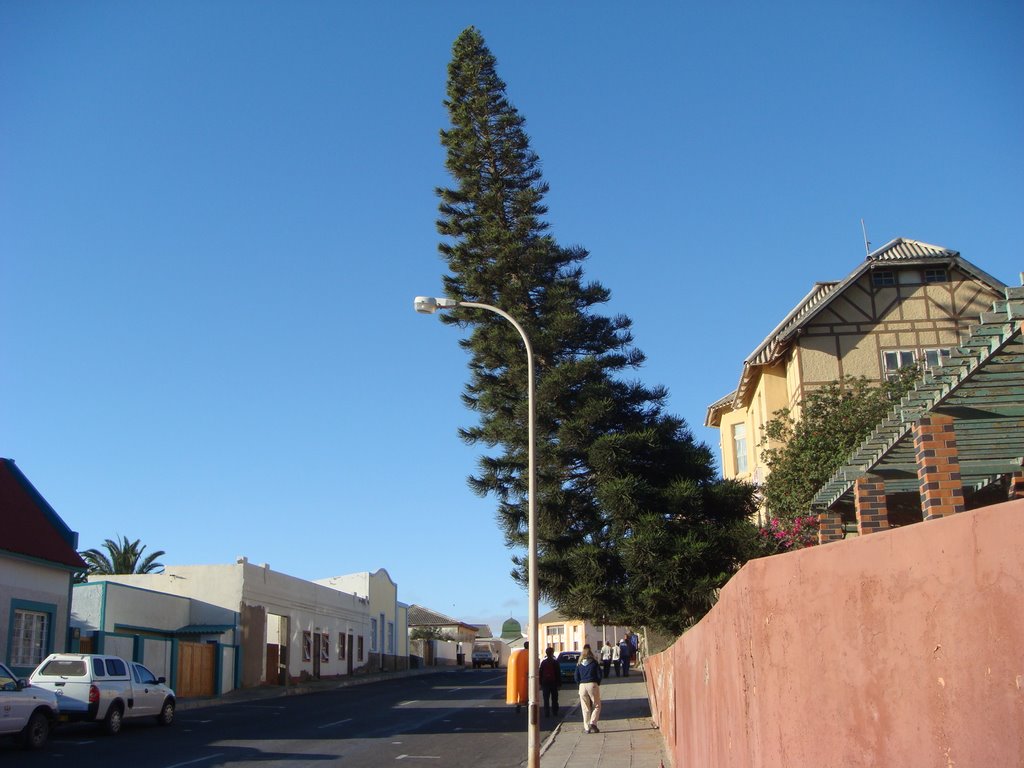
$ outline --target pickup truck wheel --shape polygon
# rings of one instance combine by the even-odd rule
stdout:
[[[159,715],[156,718],[159,725],[164,726],[168,726],[172,724],[174,720],[175,708],[174,702],[168,698],[164,702]]]
[[[39,749],[43,747],[47,741],[50,729],[50,720],[42,711],[36,711],[31,716],[22,734],[22,742],[25,747],[29,749]]]
[[[123,714],[119,704],[112,704],[109,709],[103,723],[104,730],[110,735],[116,735],[120,733],[123,723]]]

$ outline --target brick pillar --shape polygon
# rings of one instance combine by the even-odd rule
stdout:
[[[1010,479],[1008,490],[1008,496],[1009,500],[1024,499],[1024,468],[1013,474]]]
[[[923,520],[930,520],[963,512],[965,507],[953,417],[931,414],[921,418],[913,427],[915,452],[921,491]]]
[[[827,509],[818,513],[818,540],[820,545],[831,541],[842,540],[844,536],[842,525],[841,515],[838,511]]]
[[[886,497],[884,480],[874,475],[863,475],[856,479],[854,489],[856,515],[859,535],[864,535],[881,531],[889,528]]]

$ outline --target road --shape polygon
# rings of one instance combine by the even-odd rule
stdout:
[[[517,768],[525,763],[527,749],[526,706],[519,712],[504,703],[505,670],[464,670],[409,677],[309,694],[265,699],[178,711],[175,724],[165,729],[151,722],[126,721],[122,734],[109,738],[94,725],[78,724],[60,727],[42,751],[25,753],[9,742],[0,743],[0,763],[29,768],[36,766],[92,768],[209,768],[257,763],[264,768],[340,765],[346,768],[416,767],[459,768]],[[542,741],[558,721],[542,718]]]

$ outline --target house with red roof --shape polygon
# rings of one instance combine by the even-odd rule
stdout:
[[[28,676],[41,660],[51,653],[66,651],[68,642],[72,587],[76,573],[85,571],[87,566],[78,553],[78,534],[71,530],[11,459],[0,458],[0,658],[18,675]]]

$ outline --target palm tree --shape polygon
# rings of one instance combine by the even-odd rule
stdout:
[[[162,550],[153,553],[142,559],[146,546],[140,544],[140,539],[130,543],[126,536],[122,536],[120,542],[106,539],[103,546],[107,554],[95,548],[80,552],[81,556],[89,566],[88,574],[106,575],[111,574],[141,574],[162,572],[164,566],[156,560],[167,553]]]

